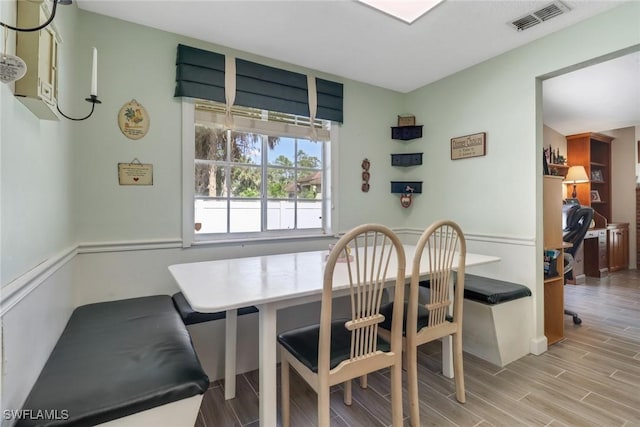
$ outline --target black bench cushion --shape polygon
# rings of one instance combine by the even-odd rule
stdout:
[[[394,302],[383,304],[380,308],[380,312],[386,319],[378,326],[390,331],[392,326]],[[429,312],[424,305],[420,304],[418,305],[417,322],[417,329],[418,331],[428,325]],[[408,302],[405,302],[403,312],[403,321],[402,330],[403,336],[406,336],[406,327],[408,306]]]
[[[279,343],[284,347],[302,363],[312,371],[317,373],[318,369],[319,333],[320,328],[318,324],[300,328],[285,332],[278,336]],[[351,342],[351,332],[344,327],[345,323],[349,319],[332,320],[331,330],[330,370],[339,365],[341,362],[350,358]],[[390,346],[383,338],[377,337],[377,349],[386,352],[390,351]]]
[[[386,319],[380,323],[380,327],[387,330],[391,330],[393,317],[393,302],[381,305],[380,312]],[[423,304],[419,304],[417,314],[417,332],[428,325],[429,321],[429,311]],[[406,327],[408,311],[408,302],[404,301],[402,333],[406,337]],[[445,320],[452,322],[454,317],[447,315]]]
[[[526,286],[510,282],[503,281],[470,274],[465,274],[464,298],[492,305],[530,296],[532,295],[531,290]],[[429,280],[420,282],[420,286],[429,287]]]
[[[464,298],[490,304],[497,304],[525,297],[532,296],[531,289],[523,285],[474,275],[466,274],[464,288],[465,286]]]
[[[209,385],[209,379],[203,370],[195,353],[187,330],[168,295],[154,296],[91,304],[76,308],[22,408],[34,410],[68,410],[69,419],[65,421],[32,420],[21,419],[16,426],[49,426],[62,425],[85,426],[102,423],[196,395],[205,393]]]
[[[175,306],[179,313],[185,325],[189,325],[226,318],[226,311],[211,313],[203,313],[194,310],[184,296],[182,292],[178,293],[174,294],[172,298]],[[249,307],[245,307],[238,309],[238,315],[242,315],[259,312],[255,306],[251,306]]]

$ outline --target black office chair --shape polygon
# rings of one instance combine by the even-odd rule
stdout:
[[[575,260],[574,258],[576,253],[583,241],[592,221],[594,213],[593,209],[589,207],[577,205],[563,205],[563,212],[565,227],[563,230],[563,241],[572,243],[572,247],[565,250],[564,255],[564,270],[565,284],[567,279],[573,279],[573,269]],[[576,312],[564,309],[564,313],[573,317],[573,322],[578,325],[583,323]]]

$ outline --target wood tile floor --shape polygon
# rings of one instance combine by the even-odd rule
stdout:
[[[565,316],[565,339],[549,348],[547,352],[539,356],[529,355],[501,369],[465,352],[464,359],[467,400],[464,405],[455,401],[453,381],[441,376],[440,343],[425,344],[419,353],[421,424],[427,426],[640,426],[640,271],[613,272],[608,278],[598,279],[587,278],[587,284],[565,287],[565,306],[578,312],[583,321],[582,326],[575,326],[569,316]],[[237,398],[224,401],[224,382],[215,382],[205,395],[195,427],[258,426],[257,370],[237,376]],[[338,386],[332,393],[332,426],[391,426],[390,392],[388,371],[369,375],[369,389],[363,390],[354,383],[353,405],[349,408],[342,403],[342,392]],[[316,426],[316,394],[292,372],[292,426]],[[405,404],[405,425],[409,426],[407,409]]]

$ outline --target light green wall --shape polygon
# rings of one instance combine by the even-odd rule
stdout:
[[[1,84],[0,88],[1,116],[0,120],[1,144],[1,222],[0,226],[1,244],[1,281],[2,287],[42,262],[74,244],[73,175],[72,152],[76,144],[72,131],[74,125],[66,121],[57,122],[40,120],[13,96],[13,85]],[[56,26],[63,40],[60,51],[59,97],[62,105],[79,106],[77,100],[80,96],[76,90],[76,80],[74,71],[77,14],[74,6],[56,18]],[[15,19],[15,2],[0,2],[2,21],[11,22]],[[15,34],[11,32],[8,53],[15,53]]]
[[[640,2],[632,2],[531,43],[412,92],[407,98],[408,107],[425,126],[424,148],[428,168],[422,168],[423,179],[431,184],[427,187],[428,197],[423,197],[417,207],[408,219],[407,226],[421,228],[436,218],[448,215],[459,221],[467,232],[504,236],[535,237],[540,213],[536,207],[536,192],[540,185],[539,181],[542,146],[542,119],[536,115],[536,78],[561,70],[640,43]],[[479,132],[487,132],[487,156],[453,161],[450,157],[450,138]]]
[[[74,150],[78,182],[76,188],[76,224],[79,242],[164,239],[181,237],[181,100],[174,97],[176,49],[178,42],[222,53],[232,53],[241,58],[304,73],[309,70],[217,46],[90,13],[81,12],[78,43],[81,50],[96,46],[99,52],[99,96],[103,102],[93,117],[78,132],[78,147]],[[394,199],[389,193],[389,126],[393,124],[402,101],[402,94],[335,77],[318,75],[344,83],[344,125],[339,127],[339,140],[336,146],[338,162],[338,182],[333,184],[338,193],[339,229],[350,228],[366,219],[398,226],[405,222],[396,209],[376,209]],[[143,104],[150,114],[150,131],[142,140],[132,141],[122,135],[117,125],[116,116],[121,106],[133,98]],[[118,185],[116,172],[117,162],[129,162],[134,158],[154,165],[154,185],[150,187],[124,187]],[[361,192],[360,160],[368,156],[372,162],[372,191],[367,194]]]

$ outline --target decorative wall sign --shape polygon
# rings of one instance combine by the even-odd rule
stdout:
[[[153,185],[153,164],[142,164],[137,158],[129,163],[118,163],[118,176],[120,185]]]
[[[146,135],[148,131],[150,123],[149,115],[144,107],[133,98],[131,101],[123,105],[118,114],[118,124],[122,133],[127,137],[134,140],[140,139]]]
[[[458,137],[451,139],[451,159],[454,160],[466,158],[482,156],[486,155],[486,132]]]

